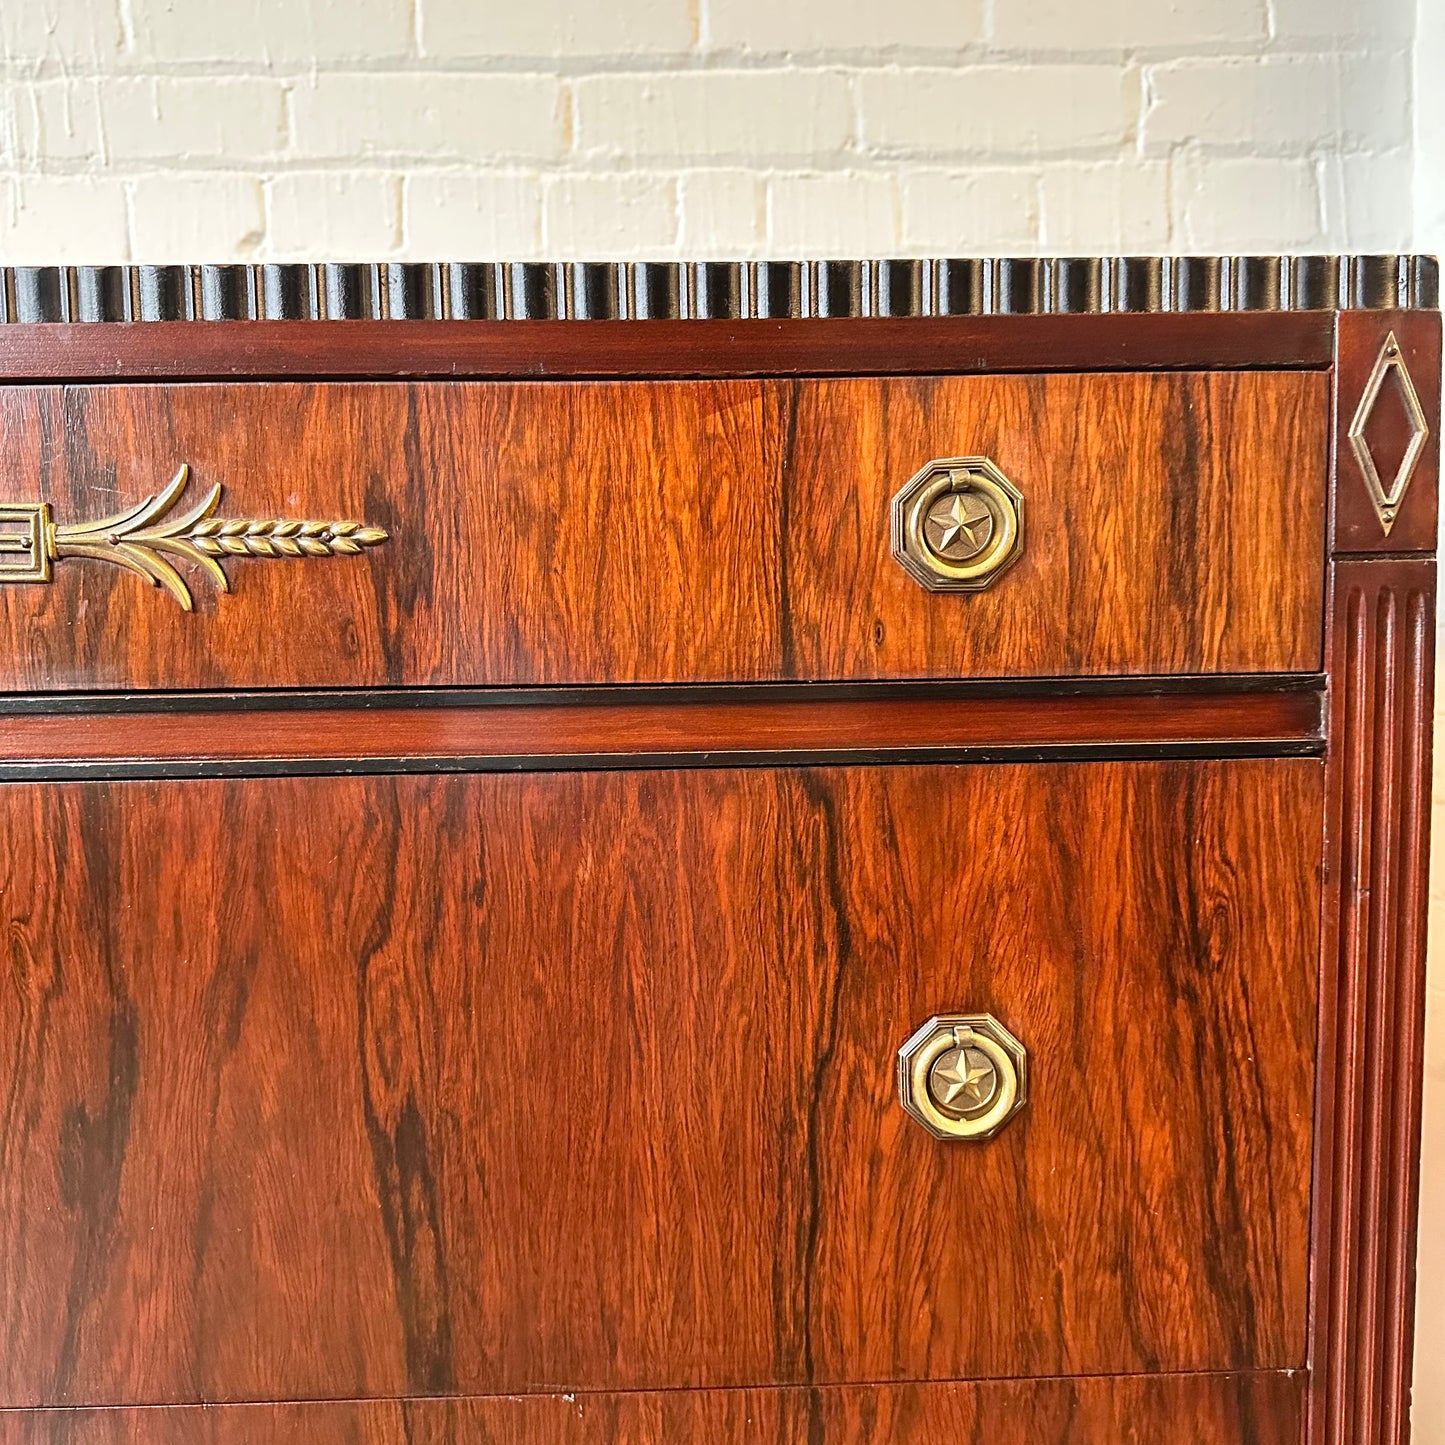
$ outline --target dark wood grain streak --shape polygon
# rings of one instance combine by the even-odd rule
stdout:
[[[1408,1437],[1420,1124],[1434,630],[1435,564],[1432,559],[1344,560],[1333,564],[1332,685],[1321,989],[1321,1080],[1318,1113],[1311,1356],[1317,1382],[1310,1407],[1313,1445],[1401,1445]]]
[[[360,558],[228,562],[234,591],[218,599],[200,582],[195,615],[104,562],[62,561],[51,584],[0,586],[0,690],[49,690],[850,680],[1309,671],[1320,667],[1328,380],[1322,373],[1235,372],[677,383],[153,386],[0,389],[0,468],[8,498],[50,500],[58,520],[94,518],[141,499],[188,461],[196,489],[223,483],[226,515],[356,517],[386,528],[393,539]],[[990,454],[1027,496],[1025,555],[989,592],[971,596],[929,594],[890,555],[888,507],[892,493],[931,457]]]
[[[188,712],[180,699],[164,714],[30,715],[0,716],[0,762],[203,759],[302,760],[315,757],[600,756],[862,751],[928,748],[1029,747],[1074,743],[1307,742],[1322,739],[1321,698],[1309,693],[1110,698],[1094,696],[1039,700],[971,699],[848,700],[816,703],[751,701],[727,704],[531,706],[307,710],[290,712]]]
[[[1334,370],[1335,466],[1332,551],[1337,554],[1434,552],[1436,546],[1441,418],[1441,317],[1439,312],[1345,312],[1338,317],[1337,354]],[[1390,333],[1395,334],[1431,432],[1389,534],[1385,534],[1371,500],[1366,480],[1346,436],[1382,347]],[[1387,482],[1393,475],[1408,441],[1405,415],[1390,381],[1384,388],[1366,434],[1377,450],[1377,465]]]
[[[936,1445],[937,1441],[1037,1445],[1299,1445],[1305,1380],[1301,1372],[1013,1382],[914,1384],[825,1388],[278,1404],[130,1409],[0,1412],[0,1445],[479,1445],[681,1445],[728,1441],[741,1445]]]
[[[900,374],[1015,371],[1329,367],[1333,360],[1334,316],[1327,312],[1309,313],[712,321],[570,322],[403,321],[166,323],[87,325],[11,324],[0,331],[0,378],[17,380],[368,378],[691,377]]]
[[[10,1405],[164,1403],[872,1381],[1303,1366],[1322,763],[1305,760],[520,775],[15,786],[0,789],[0,899],[8,967],[0,977],[0,1398]],[[896,1047],[935,1010],[991,1009],[1030,1047],[1032,1096],[1026,1112],[986,1147],[940,1145],[905,1117],[893,1094]]]

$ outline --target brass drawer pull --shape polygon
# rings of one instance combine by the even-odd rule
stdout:
[[[173,519],[165,519],[187,485],[190,468],[183,463],[164,490],[125,511],[93,522],[63,525],[53,523],[49,503],[0,503],[0,582],[49,582],[55,562],[68,558],[91,558],[124,567],[167,591],[188,612],[194,607],[189,584],[168,558],[179,558],[200,567],[220,592],[229,592],[228,579],[218,559],[230,557],[303,558],[355,555],[388,539],[387,531],[356,522],[273,519],[227,519],[213,516],[221,497],[221,484],[214,485],[196,507]]]
[[[993,461],[985,457],[957,457],[930,461],[892,498],[891,535],[893,555],[914,580],[934,592],[970,592],[985,589],[1021,554],[1023,537],[1023,497]]]
[[[991,1014],[938,1015],[925,1022],[898,1051],[898,1079],[901,1104],[908,1114],[938,1139],[988,1139],[1025,1106],[1027,1098],[1027,1054],[1022,1044]]]

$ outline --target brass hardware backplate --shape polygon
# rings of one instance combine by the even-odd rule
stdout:
[[[936,1015],[920,1027],[898,1051],[898,1079],[900,1102],[907,1113],[938,1139],[988,1140],[1027,1103],[1027,1053],[1023,1045],[991,1014]]]
[[[198,566],[221,593],[229,591],[229,581],[218,560],[227,557],[306,558],[353,555],[388,540],[387,531],[356,522],[271,519],[230,519],[213,516],[221,498],[221,485],[214,485],[193,509],[166,520],[188,483],[189,467],[183,463],[165,489],[127,510],[89,523],[56,525],[47,503],[0,503],[0,582],[50,582],[54,563],[69,558],[87,558],[120,565],[168,592],[186,612],[194,609],[190,585],[169,559],[174,557]]]
[[[0,582],[46,582],[50,580],[53,560],[49,542],[53,532],[48,505],[43,503],[33,504],[0,503]]]
[[[1365,477],[1371,501],[1385,536],[1389,535],[1430,433],[1426,417],[1394,332],[1390,330],[1378,355],[1347,433],[1353,454]],[[1365,432],[1384,388],[1393,378],[1409,427],[1409,439],[1395,474],[1387,484],[1382,478]]]
[[[1023,496],[991,459],[985,457],[957,457],[930,461],[899,490],[891,503],[891,541],[894,556],[915,581],[935,592],[973,592],[987,587],[1021,554],[1023,538]]]

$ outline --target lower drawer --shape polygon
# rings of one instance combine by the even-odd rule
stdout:
[[[8,964],[0,986],[0,1406],[338,1399],[1297,1368],[1303,1365],[1322,770],[1314,760],[516,774],[16,785],[0,790],[0,881]],[[897,1050],[922,1020],[948,1010],[991,1012],[1028,1048],[1028,1105],[987,1143],[936,1140],[898,1106]],[[924,1411],[983,1395],[889,1395]],[[816,1407],[790,1395],[767,1397],[788,1422]],[[385,1425],[308,1439],[392,1440]],[[594,1435],[541,1428],[526,1438],[589,1441]],[[1243,1409],[1226,1388],[1209,1409]]]
[[[986,1383],[505,1397],[455,1400],[345,1401],[227,1406],[0,1412],[0,1445],[479,1445],[820,1445],[923,1445],[974,1440],[1005,1445],[1301,1445],[1305,1375],[1273,1373],[1254,1375],[1198,1375]]]

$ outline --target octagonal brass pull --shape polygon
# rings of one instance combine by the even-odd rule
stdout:
[[[936,1015],[920,1027],[898,1051],[898,1079],[901,1104],[907,1113],[938,1139],[987,1140],[1025,1106],[1027,1095],[1027,1054],[1022,1044],[991,1014]]]
[[[935,592],[969,592],[985,589],[1021,554],[1023,537],[1023,497],[993,461],[985,457],[957,457],[930,461],[892,498],[891,535],[893,555],[916,582]]]

